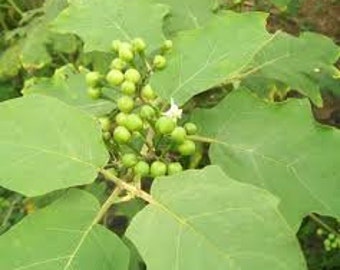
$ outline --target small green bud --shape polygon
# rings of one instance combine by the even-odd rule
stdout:
[[[163,69],[166,65],[166,60],[164,56],[160,55],[157,55],[154,57],[153,64],[156,69]]]
[[[146,45],[143,39],[139,38],[137,38],[133,40],[132,43],[133,49],[138,52],[141,52],[145,50],[146,46]]]
[[[103,131],[109,131],[111,127],[111,120],[107,117],[102,117],[98,119],[99,122]]]
[[[135,114],[132,114],[128,115],[125,121],[125,125],[124,125],[128,130],[133,131],[138,131],[142,129],[143,127],[143,122],[141,118],[137,115]]]
[[[99,72],[88,72],[86,75],[85,80],[86,78],[86,83],[88,87],[96,87],[100,81],[100,79],[101,77]]]
[[[142,99],[144,99],[146,101],[151,101],[155,99],[156,97],[156,95],[152,88],[149,84],[145,85],[141,90],[141,95]]]
[[[126,94],[127,95],[131,95],[135,94],[136,90],[136,86],[133,82],[129,81],[124,81],[121,86],[121,89],[122,93]]]
[[[126,114],[122,112],[121,112],[117,114],[115,118],[116,123],[121,126],[124,126],[125,124],[125,122],[127,118],[127,114]]]
[[[172,131],[171,135],[171,139],[175,142],[179,144],[183,143],[185,141],[186,137],[187,133],[186,135],[186,130],[182,127],[177,127]]]
[[[123,81],[124,79],[124,75],[120,70],[116,69],[111,69],[113,70],[110,70],[106,77],[106,79],[110,86],[112,86],[112,87],[120,85]]]
[[[129,154],[124,154],[122,157],[122,163],[125,167],[130,168],[137,164],[138,160],[137,156],[136,155],[132,153],[127,153]]]
[[[114,131],[113,136],[115,141],[122,144],[126,143],[130,140],[131,136],[131,134],[128,129],[122,126],[117,126]]]
[[[173,175],[183,171],[183,169],[182,165],[178,162],[175,162],[168,164],[168,175]]]
[[[123,70],[127,65],[127,63],[121,59],[120,58],[117,58],[113,59],[110,65],[111,70],[112,69]]]
[[[140,161],[135,165],[134,170],[134,172],[135,174],[140,176],[143,177],[148,176],[150,171],[150,167],[148,163],[144,161]]]
[[[134,83],[138,83],[140,81],[141,77],[141,76],[138,70],[131,68],[127,70],[126,71],[124,75],[124,76],[126,80]]]
[[[198,129],[196,125],[193,123],[189,122],[185,124],[184,127],[187,132],[188,135],[192,135],[196,134]]]
[[[91,87],[87,89],[87,93],[90,98],[95,100],[100,98],[102,94],[102,92],[100,88],[95,88]]]
[[[161,134],[166,135],[164,134],[169,134],[175,129],[176,125],[175,121],[172,119],[168,117],[164,116],[161,116],[156,122],[155,126],[158,132]]]
[[[151,165],[150,169],[150,173],[152,177],[156,177],[163,176],[165,175],[167,171],[167,167],[166,164],[160,161],[154,161]]]
[[[127,96],[121,96],[117,101],[117,106],[120,111],[126,113],[128,113],[132,111],[134,107],[134,101],[131,97]]]
[[[182,144],[178,146],[178,150],[180,154],[184,156],[188,156],[194,154],[196,150],[196,146],[194,142],[191,140],[185,140]]]
[[[149,120],[150,120],[155,117],[156,113],[154,109],[154,108],[149,105],[143,105],[140,110],[140,113],[139,113],[142,119]]]

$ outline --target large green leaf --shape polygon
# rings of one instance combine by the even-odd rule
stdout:
[[[265,23],[266,15],[262,13],[237,14],[229,11],[226,16],[215,16],[207,26],[199,29],[181,32],[174,40],[174,51],[169,55],[167,68],[159,72],[155,73],[151,79],[151,83],[157,91],[163,98],[170,99],[172,96],[177,103],[182,104],[194,95],[204,91],[228,79],[231,79],[239,74],[242,69],[253,57],[256,52],[270,39],[270,35],[265,31]]]
[[[27,217],[9,231],[0,237],[0,248],[1,252],[0,269],[13,270],[25,269],[36,270],[106,270],[127,270],[129,262],[129,252],[127,248],[117,236],[113,233],[101,226],[93,223],[94,220],[99,210],[99,205],[96,199],[91,195],[86,192],[78,190],[70,190],[61,198],[49,206]]]
[[[93,115],[102,115],[115,108],[115,104],[109,101],[101,99],[102,100],[94,100],[89,97],[87,93],[87,87],[85,79],[86,70],[79,72],[71,65],[67,65],[56,70],[52,78],[33,78],[27,81],[22,92],[24,95],[37,94],[41,94],[55,97],[69,104],[77,107]]]
[[[140,37],[144,38],[151,48],[159,47],[163,39],[162,28],[163,17],[167,14],[168,10],[165,6],[153,3],[148,0],[69,0],[69,7],[62,12],[53,23],[53,28],[58,31],[72,33],[79,35],[85,43],[85,51],[106,51],[110,50],[112,41],[115,39],[130,40],[136,37]]]
[[[181,30],[193,29],[202,27],[205,23],[211,19],[213,15],[213,9],[218,5],[215,0],[199,0],[201,1],[193,0],[188,0],[184,1],[180,0],[158,0],[157,2],[167,5],[171,8],[170,15],[166,17],[165,26],[166,29],[169,34],[173,34]]]
[[[95,179],[98,169],[105,164],[108,158],[107,152],[101,137],[100,129],[94,119],[77,109],[61,102],[54,98],[38,95],[31,95],[26,97],[19,98],[0,103],[0,185],[28,196],[37,196],[54,190],[72,186],[91,183]]]
[[[322,126],[313,120],[309,102],[305,100],[290,100],[284,103],[276,104],[266,103],[255,98],[245,91],[237,91],[232,93],[216,107],[211,110],[202,110],[196,113],[194,120],[200,123],[200,131],[203,135],[207,130],[211,129],[207,135],[211,136],[221,142],[212,145],[210,149],[210,155],[212,163],[220,165],[227,174],[236,179],[245,182],[267,189],[281,199],[280,209],[292,227],[296,229],[304,216],[313,211],[340,217],[340,173],[337,166],[340,160],[337,150],[340,146],[340,132],[333,128]]]
[[[186,270],[190,269],[201,270],[211,269],[218,270],[272,269],[291,270],[306,269],[303,257],[293,231],[289,227],[277,209],[278,200],[266,191],[247,184],[240,183],[228,177],[216,166],[210,166],[202,170],[191,170],[175,176],[156,179],[153,185],[151,194],[154,201],[140,212],[134,219],[128,229],[127,235],[133,242],[146,262],[148,270]]]
[[[276,80],[302,92],[307,95],[317,104],[321,104],[318,81],[319,72],[334,72],[332,65],[338,58],[340,50],[331,40],[320,35],[308,33],[296,38],[283,33],[269,34],[265,28],[266,15],[262,13],[244,13],[240,14],[229,11],[223,16],[215,16],[208,25],[202,28],[181,32],[174,40],[174,52],[169,55],[167,68],[162,71],[155,73],[150,81],[161,97],[168,99],[173,98],[177,103],[182,104],[195,95],[221,83],[237,82],[253,74],[272,80]]]
[[[280,33],[260,51],[256,55],[252,62],[247,68],[256,71],[256,76],[273,79],[284,83],[294,89],[297,90],[311,98],[316,104],[321,105],[322,103],[319,81],[323,74],[332,74],[337,72],[333,65],[337,60],[340,55],[340,47],[338,47],[329,39],[320,35],[312,33],[304,33],[298,38],[289,35],[284,33]]]

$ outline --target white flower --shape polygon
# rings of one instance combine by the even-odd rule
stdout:
[[[168,118],[173,118],[175,120],[180,119],[182,116],[182,109],[179,108],[175,103],[172,97],[171,100],[171,105],[169,110],[162,114],[165,116],[170,117]]]

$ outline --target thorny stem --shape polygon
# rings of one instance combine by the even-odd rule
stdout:
[[[329,232],[332,233],[337,236],[340,237],[340,234],[335,230],[327,224],[321,219],[316,215],[314,213],[310,213],[309,216],[310,218],[324,228]]]

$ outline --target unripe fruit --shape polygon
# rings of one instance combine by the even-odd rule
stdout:
[[[115,86],[119,85],[123,82],[124,78],[124,76],[122,72],[120,70],[116,69],[113,69],[107,74],[106,79],[110,86]]]
[[[171,118],[165,116],[161,116],[156,122],[155,126],[158,132],[164,135],[167,134],[169,134],[175,129],[176,125],[175,121]]]
[[[139,113],[142,119],[149,120],[150,120],[154,117],[156,113],[154,109],[149,105],[143,105],[140,110],[140,113]]]
[[[128,115],[125,121],[125,123],[124,125],[128,130],[133,131],[137,131],[142,129],[143,127],[143,122],[141,118],[137,115],[135,114],[132,114]]]
[[[166,60],[164,56],[160,55],[156,55],[154,58],[153,63],[154,67],[158,69],[163,69],[166,65]]]
[[[103,131],[109,131],[111,127],[111,122],[109,118],[107,117],[102,117],[97,120],[100,122],[101,127]]]
[[[127,65],[127,63],[121,59],[120,58],[117,58],[113,59],[110,65],[111,70],[112,69],[123,70]]]
[[[145,85],[141,90],[141,95],[142,99],[146,100],[147,101],[151,101],[155,99],[156,97],[156,95],[152,88],[149,84]]]
[[[92,99],[99,99],[101,97],[102,93],[101,89],[99,88],[91,88],[93,87],[87,89],[88,96]]]
[[[136,155],[132,153],[127,153],[129,154],[124,154],[122,157],[122,163],[125,167],[130,168],[137,164],[138,160],[137,156]]]
[[[117,114],[115,118],[115,120],[117,124],[122,126],[124,125],[127,118],[127,114],[126,114],[122,112],[121,112]]]
[[[132,42],[133,49],[138,52],[141,52],[145,50],[146,46],[146,45],[143,39],[139,38],[135,38]]]
[[[142,176],[140,177],[144,177],[148,175],[149,175],[150,169],[150,167],[148,163],[144,161],[140,161],[135,165],[134,169],[134,173],[137,175]]]
[[[119,143],[126,143],[130,140],[131,136],[131,134],[128,130],[128,129],[122,126],[119,126],[115,128],[113,135],[115,141]]]
[[[126,113],[128,113],[132,111],[134,107],[134,101],[131,97],[127,96],[121,96],[117,101],[117,106],[120,111]]]
[[[150,173],[152,177],[164,176],[165,175],[167,171],[167,167],[166,164],[160,161],[154,161],[151,165],[150,169]]]
[[[171,139],[175,142],[179,144],[183,143],[185,141],[186,137],[187,133],[186,135],[186,130],[182,127],[177,127],[172,131],[171,135]]]
[[[111,46],[113,50],[114,51],[118,52],[121,44],[121,41],[119,40],[113,40]]]
[[[119,50],[119,58],[124,61],[128,62],[132,61],[134,56],[132,51],[129,49],[125,47],[121,47]]]
[[[129,81],[124,81],[121,86],[121,89],[122,93],[123,93],[127,95],[133,95],[136,91],[136,86],[133,82]]]
[[[141,77],[141,76],[138,70],[132,68],[128,69],[125,73],[124,76],[126,80],[134,83],[138,83],[140,81]]]
[[[196,147],[195,143],[191,140],[185,140],[182,144],[178,146],[178,150],[180,154],[184,156],[188,156],[194,154],[196,149]]]
[[[188,135],[192,135],[196,134],[196,133],[198,129],[196,125],[193,123],[189,122],[185,124],[184,127],[187,132]]]
[[[105,140],[109,140],[110,139],[112,134],[109,132],[107,131],[102,134],[104,135],[102,135]]]
[[[178,162],[175,162],[168,164],[168,175],[173,175],[183,171],[183,169],[182,165]]]
[[[166,51],[167,51],[171,50],[173,46],[173,42],[170,40],[165,40],[163,44],[163,47],[162,48]]]
[[[97,86],[99,82],[101,77],[99,72],[90,72],[86,74],[86,83],[88,87],[93,87]]]

